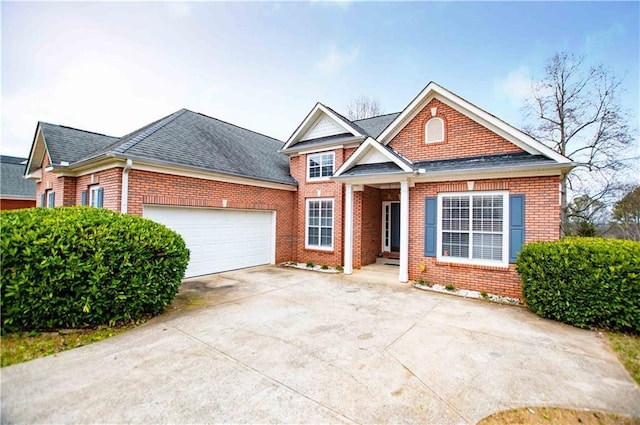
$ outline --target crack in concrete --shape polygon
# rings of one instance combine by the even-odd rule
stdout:
[[[359,424],[361,423],[313,398],[298,390],[275,378],[238,359],[208,343],[178,328],[173,328],[182,333],[189,338],[203,345],[209,349],[215,352],[233,362],[242,366],[247,369],[252,371],[277,384],[293,392],[318,405],[338,416],[354,424]]]
[[[437,302],[423,314],[417,319],[416,319],[414,323],[404,331],[389,344],[388,345],[384,347],[383,351],[388,351],[389,347],[390,348],[399,340],[410,331],[436,307],[438,306],[439,302]]]
[[[442,402],[455,414],[462,419],[465,423],[470,424],[474,424],[475,422],[470,420],[463,415],[454,405],[441,396],[432,388],[417,375],[407,366],[390,352],[386,352],[396,361],[409,373],[424,387],[430,392],[438,399]]]

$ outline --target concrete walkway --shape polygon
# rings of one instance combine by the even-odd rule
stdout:
[[[180,296],[205,307],[166,314],[136,329],[109,340],[0,370],[2,423],[399,423],[473,424],[493,412],[521,406],[558,406],[609,411],[640,417],[640,390],[598,334],[542,319],[524,309],[420,291],[406,285],[377,282],[369,277],[334,275],[274,267],[263,267],[186,280]]]

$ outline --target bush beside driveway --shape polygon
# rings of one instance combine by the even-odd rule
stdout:
[[[223,422],[338,423],[351,422],[474,423],[493,412],[526,405],[586,408],[640,416],[640,390],[598,334],[543,319],[524,309],[424,292],[401,284],[392,285],[340,275],[328,275],[275,267],[262,267],[187,280],[182,289],[206,301],[204,307],[164,315],[128,333],[89,346],[2,369],[2,422]]]

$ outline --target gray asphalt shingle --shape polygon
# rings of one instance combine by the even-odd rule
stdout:
[[[184,109],[158,120],[120,138],[112,137],[62,126],[40,123],[53,163],[57,165],[66,160],[71,164],[102,154],[111,153],[125,155],[142,160],[153,160],[169,164],[180,165],[216,172],[268,181],[295,185],[296,181],[289,173],[289,158],[278,152],[284,143],[275,139],[234,125],[220,120]]]
[[[22,158],[10,156],[0,155],[0,195],[3,196],[29,197],[35,199],[36,193],[36,182],[32,180],[28,180],[24,178],[25,166],[26,158]]]
[[[353,121],[353,123],[360,127],[368,135],[376,139],[382,132],[382,131],[401,113],[397,112],[369,118],[360,120]]]
[[[534,165],[547,165],[554,164],[555,161],[542,155],[533,155],[526,152],[520,152],[522,153],[495,155],[470,157],[466,158],[458,158],[443,160],[425,161],[413,163],[415,169],[425,168],[426,172],[453,171],[471,169],[475,170],[485,168],[504,167]]]
[[[90,156],[95,153],[100,151],[110,144],[119,139],[118,138],[101,134],[43,122],[40,122],[40,127],[43,133],[51,159],[52,163],[58,165],[64,161],[73,163]]]
[[[208,170],[221,173],[287,184],[297,184],[290,174],[288,157],[278,152],[284,143],[275,139],[202,114],[183,109],[141,130],[121,139],[113,150],[124,155],[139,158],[149,159]]]

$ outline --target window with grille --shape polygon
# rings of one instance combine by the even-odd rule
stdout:
[[[473,262],[490,264],[495,263],[506,263],[507,248],[505,244],[506,240],[507,210],[507,194],[501,192],[493,193],[455,194],[439,194],[439,238],[438,258],[447,261]]]
[[[307,168],[307,180],[327,180],[334,174],[334,152],[328,152],[330,153],[325,153],[309,155],[307,157],[308,161]]]
[[[334,213],[333,208],[334,204],[333,199],[307,199],[306,224],[306,247],[314,249],[333,250],[333,219]]]

